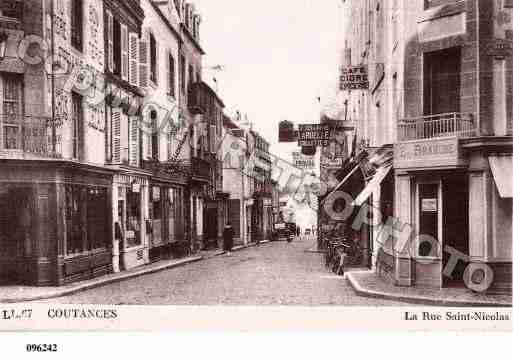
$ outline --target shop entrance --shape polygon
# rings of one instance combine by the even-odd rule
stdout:
[[[33,211],[31,188],[7,188],[0,189],[0,284],[8,285],[11,284],[20,284],[28,280],[28,272],[27,261],[33,254]]]
[[[206,237],[205,240],[205,248],[217,248],[218,246],[217,238],[218,234],[218,216],[217,205],[214,201],[206,204],[205,225],[204,232]]]
[[[469,255],[469,225],[468,204],[469,192],[467,176],[462,174],[444,178],[442,182],[443,208],[443,243],[444,247],[443,254],[443,268],[446,268],[450,261],[451,255],[455,250],[467,256]],[[442,278],[444,287],[464,287],[463,275],[467,265],[467,261],[462,259],[458,261],[450,276],[444,275]]]

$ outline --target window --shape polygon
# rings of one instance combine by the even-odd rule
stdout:
[[[72,0],[71,7],[71,43],[74,48],[80,51],[84,50],[83,49],[83,0]]]
[[[66,255],[72,255],[79,254],[90,250],[99,249],[108,247],[109,243],[107,214],[108,212],[108,200],[106,188],[98,187],[75,185],[66,185],[65,190],[65,202],[66,236]]]
[[[126,238],[127,243],[127,247],[133,247],[141,245],[141,200],[140,187],[138,192],[135,192],[130,189],[127,190],[127,203],[126,207],[127,231],[128,232]]]
[[[158,122],[157,113],[156,111],[152,111],[150,115],[151,117],[151,150],[151,158],[154,160],[159,160],[159,133]]]
[[[151,32],[150,35],[150,73],[151,79],[156,85],[157,81],[157,58],[158,54],[157,49],[157,43],[155,37]]]
[[[67,185],[65,190],[66,194],[66,228],[67,226],[66,235],[66,253],[69,255],[75,254],[83,252],[87,249],[85,233],[82,229],[83,227],[83,214],[85,211],[84,205],[86,202],[87,191],[82,186]]]
[[[189,65],[188,70],[188,88],[190,88],[194,82],[194,69],[192,65]]]
[[[175,97],[175,86],[176,82],[175,75],[175,61],[173,55],[169,52],[168,59],[168,68],[169,70],[168,77],[169,85],[168,83],[169,91],[169,95],[173,97]]]
[[[185,93],[186,87],[186,78],[185,80],[186,74],[186,61],[184,56],[182,55],[180,55],[180,60],[179,65],[180,69],[180,85],[182,93]]]
[[[152,188],[152,213],[153,211],[151,218],[158,221],[163,219],[163,209],[162,192],[162,188],[157,186],[156,186]]]
[[[105,188],[96,187],[87,189],[87,236],[90,249],[94,250],[108,247],[109,241],[108,232],[108,210],[107,189]]]
[[[72,93],[72,159],[80,159],[81,151],[81,143],[82,129],[83,119],[82,100],[82,96],[76,93]]]
[[[121,24],[115,18],[113,21],[113,74],[121,75],[122,66],[121,45],[122,47],[121,40],[122,42],[121,35]]]
[[[22,90],[23,86],[22,77],[15,75],[5,75],[3,78],[3,104],[2,108],[3,114],[1,118],[1,122],[3,126],[4,139],[3,140],[4,149],[22,149],[22,137],[21,139],[23,122],[22,105]]]

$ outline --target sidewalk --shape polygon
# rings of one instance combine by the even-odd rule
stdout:
[[[7,286],[0,287],[0,303],[17,303],[54,298],[70,295],[90,289],[122,281],[157,272],[174,268],[199,261],[216,257],[227,253],[222,250],[213,250],[211,251],[201,251],[199,255],[182,259],[165,260],[143,266],[132,270],[109,274],[101,277],[57,287]],[[233,248],[234,251],[239,251],[256,245],[250,244],[246,246],[238,246]],[[269,243],[269,241],[264,241],[260,244]]]
[[[439,290],[420,288],[398,287],[381,279],[373,271],[352,271],[345,274],[347,280],[358,295],[373,298],[387,299],[409,303],[432,306],[471,307],[512,307],[512,295],[487,295],[474,293],[466,289],[454,289],[450,288]]]

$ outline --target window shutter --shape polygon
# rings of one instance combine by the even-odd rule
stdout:
[[[139,43],[139,87],[145,88],[149,86],[149,62],[150,64],[149,57],[149,44],[146,37],[144,35]]]
[[[112,162],[115,164],[121,164],[121,108],[113,108],[111,117],[112,123]]]
[[[167,86],[167,94],[172,95],[172,91],[171,74],[171,60],[172,56],[170,51],[168,49],[166,52],[166,57],[167,61],[165,61],[166,68]]]
[[[131,85],[138,86],[138,65],[139,45],[139,41],[138,37],[136,33],[130,33],[129,36],[129,81]]]
[[[172,131],[170,129],[169,132],[167,134],[167,144],[168,156],[168,160],[173,160],[173,137],[174,135]]]
[[[107,30],[108,53],[107,60],[107,66],[109,71],[112,72],[114,71],[114,29],[113,16],[111,12],[107,10],[107,22],[106,26]]]
[[[216,126],[214,125],[210,125],[210,151],[213,155],[216,151]]]
[[[129,158],[129,162],[130,166],[139,167],[139,130],[138,117],[134,116],[129,117],[130,129],[130,137]]]
[[[171,84],[170,89],[170,93],[172,97],[176,97],[176,65],[175,60],[172,54],[170,53],[169,63],[170,72],[169,77],[170,75],[170,82]]]
[[[129,47],[128,33],[127,26],[123,24],[121,26],[121,63],[122,61],[121,68],[121,75],[122,79],[128,81],[129,75],[129,66],[128,45]]]
[[[159,78],[159,43],[155,37],[155,62],[156,66],[155,71],[155,79],[156,83],[158,83],[160,79]]]

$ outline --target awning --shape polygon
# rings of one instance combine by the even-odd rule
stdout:
[[[379,167],[371,180],[364,189],[352,203],[353,206],[360,206],[370,197],[373,192],[381,183],[386,177],[391,170],[393,166],[385,166],[383,167]]]
[[[513,198],[513,155],[506,155],[504,156],[492,156],[488,157],[491,170],[499,193],[502,198]]]
[[[340,181],[338,185],[322,200],[322,204],[323,203],[341,188],[360,168],[360,165],[356,165],[346,177]]]

